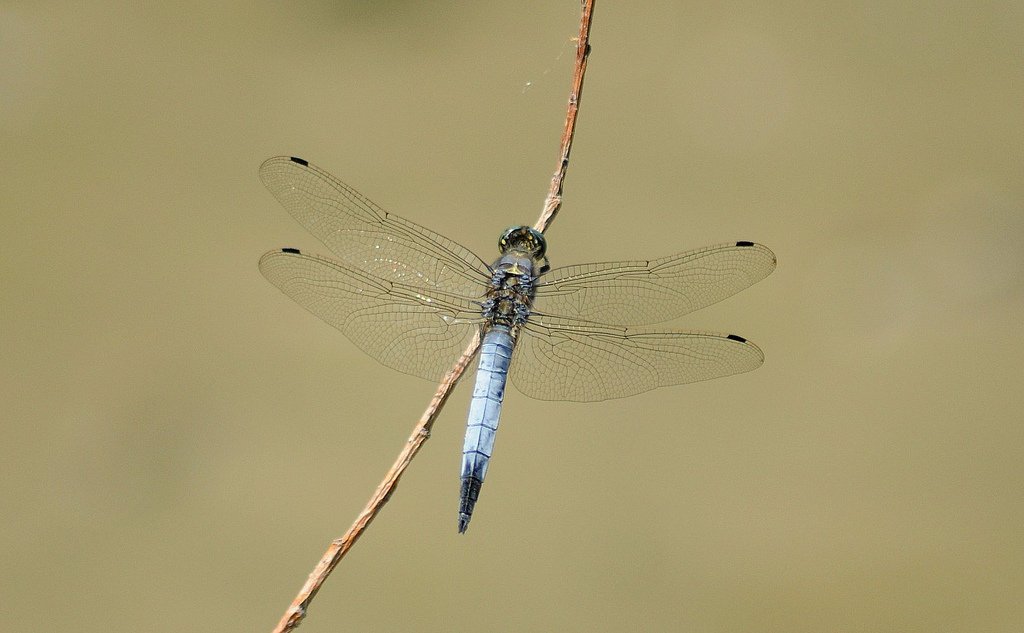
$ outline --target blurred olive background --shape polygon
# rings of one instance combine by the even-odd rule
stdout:
[[[463,383],[391,501],[314,601],[302,631],[1024,631],[1024,435],[1021,410],[1024,363],[1024,7],[1020,2],[750,3],[602,2],[596,8],[590,65],[562,213],[548,234],[553,264],[654,257],[732,240],[762,241],[778,253],[778,271],[748,291],[671,325],[738,333],[760,344],[768,360],[755,373],[598,404],[536,402],[510,390],[492,468],[468,535],[456,534],[459,460],[469,388]],[[342,179],[387,209],[450,237],[490,259],[501,229],[536,220],[556,162],[578,23],[578,2],[5,2],[0,10],[0,132],[2,139],[0,298],[2,620],[6,629],[28,631],[269,631],[332,539],[345,532],[395,458],[435,386],[382,367],[262,279],[255,264],[263,251],[286,246],[326,253],[261,186],[255,169],[274,154],[300,155]]]

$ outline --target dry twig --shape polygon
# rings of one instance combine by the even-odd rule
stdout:
[[[342,537],[333,541],[276,627],[273,633],[284,633],[294,630],[305,616],[310,603],[327,577],[375,517],[394,491],[403,472],[428,438],[433,424],[458,381],[478,351],[480,344],[479,333],[471,342],[453,368],[446,374],[429,405],[419,420],[401,453],[363,510],[349,529]],[[562,138],[559,164],[552,180],[542,213],[534,227],[544,233],[561,207],[563,184],[567,169],[590,47],[588,43],[594,0],[582,0],[582,11],[572,86]]]

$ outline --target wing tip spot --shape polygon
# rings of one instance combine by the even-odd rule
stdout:
[[[742,343],[746,343],[747,341],[748,340],[740,336],[732,334],[730,334],[725,338],[732,340]]]
[[[308,161],[305,160],[301,158],[295,157],[290,157],[290,160],[304,167],[309,165]]]
[[[734,244],[738,247],[751,247],[755,245],[755,243],[750,241],[739,241]]]
[[[297,254],[301,254],[300,250],[295,248],[282,248],[281,251],[282,253]]]

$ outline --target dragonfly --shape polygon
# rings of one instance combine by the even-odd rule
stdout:
[[[262,182],[293,217],[334,254],[333,259],[286,247],[263,254],[258,267],[267,279],[304,308],[337,329],[366,354],[394,370],[435,381],[441,380],[477,333],[482,340],[463,447],[458,531],[466,532],[492,457],[507,378],[525,395],[536,399],[592,402],[631,396],[659,387],[706,380],[751,371],[764,363],[762,350],[738,334],[652,329],[642,327],[667,321],[725,299],[768,276],[777,264],[771,249],[751,241],[737,241],[652,260],[597,263],[550,268],[544,235],[521,225],[505,230],[498,242],[500,256],[490,264],[456,242],[384,210],[331,175],[298,157],[275,157],[264,162],[259,171]]]

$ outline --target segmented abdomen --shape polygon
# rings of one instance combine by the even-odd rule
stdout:
[[[467,424],[463,454],[461,495],[459,517],[459,532],[464,533],[467,528],[484,479],[493,449],[514,342],[507,326],[495,325],[485,335],[481,348],[480,356]]]

